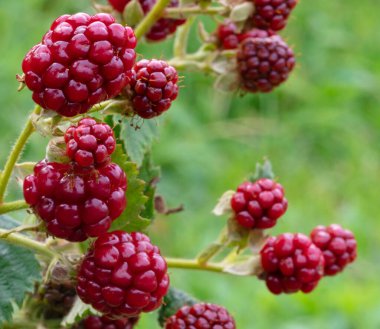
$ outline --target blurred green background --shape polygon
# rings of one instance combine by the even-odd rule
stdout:
[[[374,0],[318,1],[301,1],[291,19],[287,29],[282,34],[294,48],[298,58],[298,66],[287,83],[270,95],[251,95],[232,97],[216,93],[212,88],[212,78],[196,74],[185,74],[180,96],[160,125],[160,141],[154,145],[155,162],[162,165],[163,176],[158,188],[170,206],[185,205],[185,212],[166,218],[159,218],[151,229],[152,240],[161,246],[164,255],[192,257],[218,235],[219,230],[224,224],[224,218],[213,217],[210,212],[220,195],[227,189],[234,189],[265,155],[272,160],[275,171],[285,188],[290,205],[287,213],[279,222],[273,233],[288,231],[308,233],[317,224],[339,223],[355,232],[359,245],[359,256],[356,263],[339,276],[322,280],[317,290],[309,295],[272,296],[267,290],[263,282],[253,279],[171,269],[172,284],[191,293],[200,299],[225,305],[235,317],[239,329],[269,328],[286,329],[315,328],[330,329],[380,329],[380,220],[379,216],[380,182],[380,89],[380,41],[378,13],[378,2]],[[25,53],[39,40],[54,18],[62,14],[83,11],[92,12],[88,1],[19,0],[15,1],[0,0],[0,98],[1,164],[33,105],[30,92],[26,89],[18,94],[15,74],[21,72],[20,64]],[[47,141],[35,135],[25,151],[24,159],[37,160],[42,158]],[[138,53],[153,57],[168,58],[171,45],[170,41],[160,45],[141,45]],[[156,328],[154,313],[143,317],[138,328]],[[195,48],[197,40],[193,37],[191,48]]]

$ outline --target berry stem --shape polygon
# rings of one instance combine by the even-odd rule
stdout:
[[[154,24],[154,23],[162,17],[166,7],[170,4],[170,0],[158,0],[153,7],[140,23],[136,28],[134,32],[137,39],[140,39]]]
[[[194,21],[194,17],[190,17],[186,22],[186,23],[178,28],[177,31],[174,43],[173,52],[174,56],[179,58],[183,58],[186,56],[187,50],[189,33],[192,25]]]
[[[0,214],[4,214],[10,212],[28,208],[30,206],[23,200],[19,200],[10,202],[0,204]]]
[[[172,258],[165,258],[167,263],[168,267],[175,268],[187,269],[198,270],[209,271],[214,272],[218,272],[222,273],[224,268],[224,266],[220,263],[210,263],[202,264],[197,261],[198,260],[193,259],[189,260],[190,259]]]
[[[37,253],[45,256],[51,259],[54,258],[60,258],[60,254],[59,254],[52,250],[48,248],[45,244],[41,243],[29,238],[24,235],[18,233],[10,232],[4,229],[0,229],[0,239],[1,239],[9,243],[29,249]]]
[[[3,201],[5,192],[11,175],[14,167],[27,141],[30,136],[35,130],[33,125],[31,116],[29,116],[28,120],[24,128],[20,134],[18,138],[9,155],[0,178],[0,203],[4,202]],[[40,110],[40,106],[36,106],[31,114],[39,114]]]
[[[224,7],[213,7],[203,8],[200,6],[193,6],[189,7],[181,7],[167,8],[165,11],[165,17],[172,18],[182,19],[193,15],[222,15],[222,16],[228,13],[228,9]]]
[[[197,260],[200,264],[205,265],[207,264],[209,260],[210,260],[223,250],[227,245],[229,241],[228,235],[226,229],[224,229],[216,241],[212,243],[197,256]]]
[[[210,67],[208,63],[203,62],[199,62],[198,60],[189,59],[185,58],[174,58],[169,61],[168,60],[168,64],[176,68],[176,70],[181,71],[199,71],[207,73],[209,73],[213,72],[212,68]]]

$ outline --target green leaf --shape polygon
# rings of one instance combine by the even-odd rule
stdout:
[[[171,286],[166,296],[164,297],[163,306],[160,308],[158,316],[158,321],[162,328],[164,327],[166,320],[173,315],[182,307],[186,305],[191,306],[199,302],[196,299],[184,292]]]
[[[145,155],[150,149],[153,142],[157,139],[159,131],[158,126],[158,121],[153,119],[149,120],[144,120],[140,127],[132,127],[129,120],[124,119],[122,122],[122,128],[120,136],[124,142],[126,147],[127,152],[130,160],[134,162],[139,166],[141,166]]]
[[[127,206],[126,208],[119,218],[114,221],[111,228],[114,230],[137,231],[142,231],[148,227],[151,222],[150,220],[141,216],[141,214],[148,199],[148,197],[144,195],[145,186],[145,182],[138,178],[139,172],[136,164],[132,162],[128,161],[127,155],[123,151],[123,147],[119,144],[118,144],[115,151],[112,156],[112,161],[119,165],[126,173],[128,180],[128,185],[126,193],[127,202]]]
[[[144,193],[148,198],[145,208],[142,214],[142,216],[150,219],[154,219],[155,209],[155,204],[154,206],[155,199],[156,185],[160,177],[161,173],[160,167],[154,165],[152,160],[151,153],[149,152],[145,154],[143,162],[140,168],[140,172],[139,177],[146,182]]]
[[[35,280],[36,281],[41,279],[40,266],[33,253],[25,248],[8,244],[0,240],[0,323],[11,320],[13,311],[12,303],[14,302],[20,307],[27,292],[33,292]],[[0,217],[0,228],[10,229],[19,226],[19,223],[9,216],[4,215]]]
[[[124,21],[130,26],[134,26],[138,24],[144,17],[144,12],[142,7],[139,1],[135,0],[131,0],[127,5],[124,10],[123,15]]]

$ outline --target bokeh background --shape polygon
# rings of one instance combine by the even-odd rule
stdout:
[[[371,329],[380,328],[380,219],[379,215],[380,195],[380,60],[380,39],[377,0],[300,1],[287,28],[282,34],[296,50],[298,62],[297,68],[287,83],[270,95],[251,95],[233,97],[215,92],[212,87],[212,78],[196,74],[184,74],[180,96],[160,125],[160,141],[154,145],[154,161],[162,166],[162,179],[158,188],[170,206],[185,205],[185,211],[167,218],[158,218],[150,232],[153,240],[160,245],[165,255],[191,257],[215,238],[224,224],[224,219],[211,216],[211,210],[224,190],[234,189],[264,156],[269,156],[280,181],[285,187],[290,206],[287,213],[279,222],[273,233],[288,231],[308,233],[318,224],[338,223],[355,231],[359,246],[359,256],[356,263],[339,276],[322,280],[317,290],[309,295],[272,296],[262,282],[255,279],[171,269],[172,284],[191,293],[200,299],[225,305],[236,318],[239,329],[301,329]],[[53,19],[62,14],[80,11],[93,12],[87,0],[22,0],[12,1],[0,0],[0,134],[1,138],[0,159],[2,165],[9,149],[33,105],[30,92],[26,89],[18,94],[15,74],[21,72],[20,64],[25,53],[41,38]],[[47,141],[35,135],[23,154],[26,160],[37,160],[43,157]],[[171,40],[161,45],[140,45],[139,52],[151,57],[168,58],[170,54]],[[157,327],[155,313],[143,317],[138,328],[152,329]],[[191,48],[196,49],[197,41],[195,36],[191,40]],[[8,196],[11,200],[20,192],[14,191]],[[212,30],[213,22],[207,20],[207,24]]]

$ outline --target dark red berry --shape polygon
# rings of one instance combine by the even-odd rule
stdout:
[[[240,44],[237,56],[239,74],[242,88],[249,92],[269,92],[282,83],[288,78],[289,74],[293,69],[295,65],[295,58],[292,50],[279,36],[275,35],[267,38],[245,38]]]
[[[286,212],[288,204],[287,200],[284,196],[284,190],[282,186],[270,179],[262,178],[253,183],[247,181],[238,186],[236,193],[231,197],[231,207],[235,214],[236,221],[242,226],[249,229],[265,229],[273,227],[281,216]]]
[[[181,25],[187,20],[181,19],[161,18],[152,26],[145,36],[147,40],[154,41],[160,41],[165,39],[176,31],[177,27]],[[112,7],[117,11],[122,13],[124,11],[125,7],[131,0],[108,0]],[[145,15],[152,9],[155,4],[157,0],[138,0]],[[179,0],[171,0],[171,1],[168,7],[179,7]]]
[[[253,0],[255,7],[255,11],[253,17],[253,23],[255,27],[262,29],[270,29],[274,31],[282,30],[286,26],[288,17],[297,4],[298,0]]]
[[[118,319],[112,319],[105,316],[90,316],[83,320],[80,327],[84,329],[133,329],[140,318],[134,317],[127,318],[129,317]]]
[[[224,307],[218,305],[207,303],[200,303],[192,306],[184,306],[178,310],[176,314],[167,319],[165,326],[165,329],[201,329],[205,328],[216,329],[237,329],[233,318]]]
[[[169,277],[167,273],[167,265],[165,260],[160,254],[159,248],[151,243],[148,237],[141,233],[128,233],[121,231],[114,231],[103,235],[97,239],[86,255],[79,269],[78,275],[77,292],[79,296],[84,302],[92,305],[95,309],[112,317],[126,317],[136,316],[142,312],[151,312],[160,306],[169,286]]]
[[[136,63],[133,70],[134,72],[134,77],[131,84],[132,92],[132,96],[131,97],[134,111],[139,116],[146,119],[154,117],[159,115],[166,111],[170,108],[172,102],[177,98],[178,92],[178,76],[175,68],[169,65],[165,61],[153,59],[151,60],[142,60]]]
[[[82,241],[90,237],[100,236],[108,230],[113,220],[120,216],[126,206],[125,192],[127,187],[127,179],[123,170],[114,162],[97,169],[83,169],[72,163],[68,164],[62,164],[43,160],[36,165],[33,174],[26,177],[24,181],[24,198],[31,206],[38,217],[45,222],[47,230],[51,235],[71,241]]]
[[[136,57],[134,49],[136,45],[136,38],[132,29],[118,24],[111,15],[99,13],[93,16],[83,13],[72,15],[64,15],[56,19],[49,30],[44,36],[41,43],[35,46],[28,52],[23,61],[22,68],[25,75],[25,82],[29,89],[33,91],[33,100],[43,108],[53,110],[64,116],[70,117],[88,111],[90,107],[102,101],[116,96],[130,81],[130,74]]]
[[[324,268],[325,275],[332,276],[342,271],[347,265],[355,260],[357,256],[357,242],[352,232],[341,227],[340,225],[334,224],[326,227],[324,226],[318,226],[314,228],[310,235],[314,244],[322,250],[325,260],[325,270]]]
[[[87,167],[91,166],[100,167],[110,162],[110,155],[114,152],[116,144],[114,133],[110,126],[104,123],[97,123],[93,118],[83,118],[76,126],[72,126],[68,128],[65,134],[66,152],[67,156],[74,161],[81,167]]]
[[[324,265],[324,259],[322,251],[305,235],[297,233],[297,234],[286,233],[278,236],[269,238],[260,252],[261,256],[261,262],[264,272],[263,277],[269,290],[274,294],[287,293],[293,293],[299,291],[306,293],[311,292],[317,285],[323,275]]]

